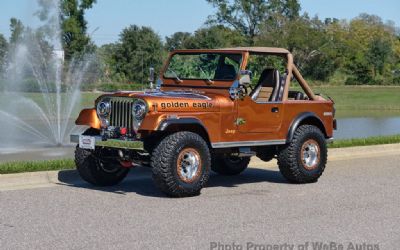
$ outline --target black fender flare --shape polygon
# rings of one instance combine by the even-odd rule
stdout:
[[[292,141],[294,134],[296,130],[299,126],[304,120],[308,120],[312,121],[312,124],[310,125],[314,125],[318,127],[326,137],[326,132],[324,124],[322,121],[315,113],[311,112],[305,112],[300,114],[292,121],[292,122],[289,128],[287,135],[286,143],[288,143],[291,141]]]
[[[175,118],[168,118],[162,121],[157,128],[157,131],[163,132],[168,130],[168,128],[175,126],[198,126],[200,129],[200,131],[191,129],[187,131],[190,131],[196,133],[203,137],[203,138],[209,145],[210,146],[211,144],[209,135],[208,131],[202,122],[202,121],[196,118],[190,117],[179,117]]]
[[[196,125],[201,127],[207,134],[208,137],[208,131],[204,125],[199,119],[191,117],[183,117],[181,118],[168,118],[162,121],[157,128],[158,131],[166,131],[168,128],[169,127],[173,125]]]

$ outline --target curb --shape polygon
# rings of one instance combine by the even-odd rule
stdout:
[[[46,187],[52,187],[62,185],[85,185],[75,170],[63,170],[59,171],[50,171],[36,172],[12,174],[0,175],[0,191],[19,190]],[[400,155],[400,144],[387,144],[385,145],[365,146],[346,148],[329,149],[328,161],[338,161],[362,158],[370,158],[386,156]],[[264,168],[276,168],[277,166],[276,160],[266,163],[254,157],[251,161],[249,166],[259,168],[261,166]],[[130,180],[145,176],[142,174],[147,174],[148,169],[144,168],[140,168],[135,170],[133,174],[126,177]]]

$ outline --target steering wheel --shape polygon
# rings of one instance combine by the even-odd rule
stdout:
[[[222,80],[230,80],[236,77],[234,76],[236,75],[224,75],[222,78]]]

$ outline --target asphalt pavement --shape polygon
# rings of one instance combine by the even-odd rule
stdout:
[[[74,180],[73,172],[60,172],[58,177],[62,183],[50,187],[18,190],[0,191],[0,249],[216,249],[220,250],[241,249],[339,249],[392,249],[400,249],[400,153],[388,156],[373,156],[356,159],[330,160],[324,174],[317,183],[304,185],[287,184],[275,165],[266,168],[257,162],[240,176],[230,177],[212,175],[208,187],[203,190],[200,196],[181,199],[167,198],[154,187],[149,169],[139,168],[132,171],[128,180],[115,187],[98,189]]]

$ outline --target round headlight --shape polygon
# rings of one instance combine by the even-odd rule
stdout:
[[[133,115],[136,120],[142,120],[145,116],[147,112],[147,106],[146,102],[140,99],[137,99],[133,104],[133,110],[132,108]]]
[[[100,101],[97,105],[97,112],[99,116],[108,116],[110,113],[111,109],[111,105],[109,101],[103,100],[104,101]]]

